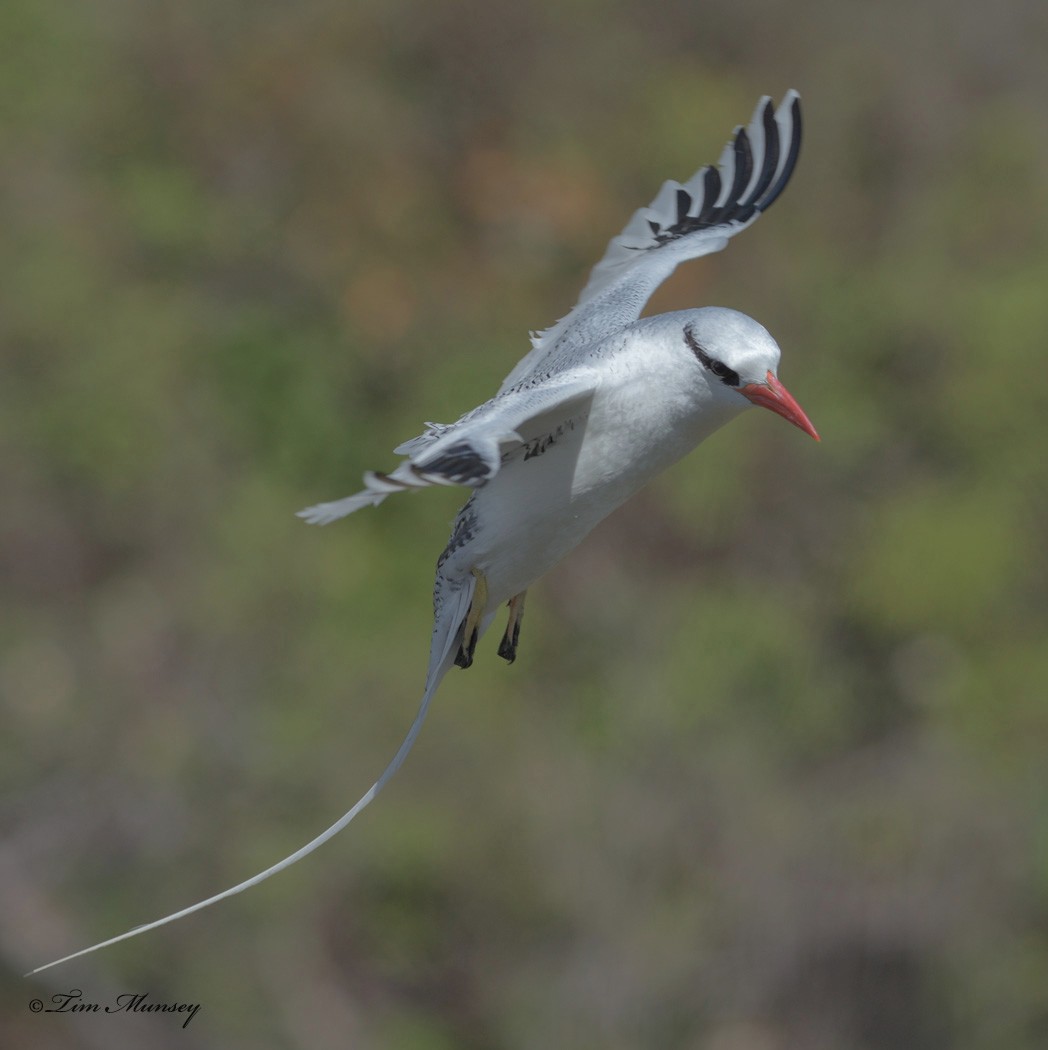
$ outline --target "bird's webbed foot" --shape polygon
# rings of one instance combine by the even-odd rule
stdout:
[[[510,663],[514,662],[517,653],[517,649],[526,596],[527,591],[522,591],[513,597],[508,603],[509,615],[506,629],[498,649],[498,655]]]
[[[488,591],[486,578],[480,570],[475,567],[471,571],[476,581],[471,604],[463,625],[462,641],[455,659],[455,664],[463,669],[472,665],[474,653],[479,636],[480,623],[486,607]]]

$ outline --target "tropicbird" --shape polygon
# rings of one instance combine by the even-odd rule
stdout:
[[[768,331],[750,317],[728,308],[708,307],[639,318],[648,298],[681,262],[724,249],[731,237],[753,224],[786,187],[798,157],[802,131],[799,95],[791,89],[776,110],[768,96],[760,99],[748,128],[737,127],[715,166],[704,166],[685,184],[667,180],[649,207],[637,210],[620,235],[612,239],[573,309],[553,327],[532,336],[532,348],[508,375],[495,396],[449,425],[429,423],[425,432],[394,449],[404,460],[390,473],[367,472],[360,493],[298,512],[309,523],[326,524],[399,493],[441,484],[472,488],[438,563],[434,591],[434,623],[426,681],[419,710],[400,747],[377,781],[347,813],[304,847],[251,878],[177,912],[37,968],[32,973],[159,927],[249,888],[297,862],[343,829],[377,794],[398,769],[414,743],[439,684],[452,665],[470,666],[476,645],[503,603],[509,602],[508,622],[497,653],[511,662],[515,659],[526,591],[607,516],[646,483],[752,404],[772,410],[819,441],[818,433],[776,375],[781,351]]]

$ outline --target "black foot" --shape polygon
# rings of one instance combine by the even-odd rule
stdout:
[[[460,646],[454,662],[458,666],[462,668],[467,668],[472,665],[474,654],[478,639],[478,632],[475,628],[471,634],[469,644],[464,643]]]
[[[498,650],[498,655],[510,663],[514,662],[516,658],[520,632],[520,622],[518,619],[513,627],[512,634],[508,628],[500,643]]]
[[[468,613],[462,625],[463,639],[455,658],[455,664],[462,668],[469,668],[473,661],[474,653],[479,637],[480,624],[487,601],[487,584],[485,576],[480,569],[474,567],[470,570],[475,579],[475,586],[472,599]]]
[[[512,664],[516,657],[526,594],[526,590],[514,596],[508,603],[509,616],[506,628],[498,649],[498,655]]]

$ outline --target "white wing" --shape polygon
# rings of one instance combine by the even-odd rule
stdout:
[[[667,180],[649,207],[637,210],[621,234],[611,240],[602,260],[596,265],[574,309],[554,326],[533,336],[533,348],[510,372],[499,391],[507,390],[539,370],[548,370],[574,359],[573,353],[635,321],[654,290],[669,276],[680,262],[724,249],[730,238],[753,223],[779,196],[793,172],[801,142],[802,127],[799,95],[790,89],[776,112],[769,97],[760,99],[748,128],[737,127],[732,141],[725,146],[717,166],[704,166],[685,184]]]
[[[504,453],[539,435],[535,427],[551,429],[577,414],[596,389],[598,379],[592,370],[582,368],[539,377],[504,391],[450,425],[427,424],[427,432],[400,445],[396,451],[408,457],[391,473],[368,472],[364,474],[365,489],[347,498],[306,508],[297,514],[312,524],[327,524],[366,506],[379,504],[392,493],[435,485],[461,485],[478,489],[498,473]]]

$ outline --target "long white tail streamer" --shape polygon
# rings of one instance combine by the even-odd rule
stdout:
[[[400,767],[410,751],[424,722],[432,699],[446,672],[453,663],[446,648],[436,666],[436,673],[431,672],[417,714],[399,748],[379,778],[348,812],[310,842],[277,863],[248,879],[208,898],[155,921],[136,927],[121,934],[40,966],[24,975],[28,977],[65,962],[150,931],[204,909],[222,900],[242,892],[266,880],[301,860],[339,833],[371,802]]]

